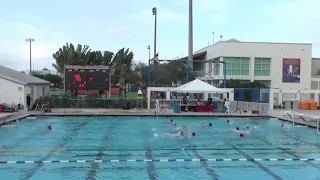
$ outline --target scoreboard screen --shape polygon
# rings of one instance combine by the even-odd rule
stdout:
[[[90,70],[84,69],[86,70],[66,70],[65,73],[65,85],[66,89],[71,90],[108,90],[109,86],[109,71],[107,70]]]
[[[108,89],[109,85],[109,73],[105,71],[89,71],[87,77],[88,75],[87,87],[88,89],[93,90],[104,90]]]
[[[67,71],[65,76],[66,78],[65,83],[66,81],[66,89],[75,90],[87,90],[86,85],[85,86],[87,79],[87,72],[83,71]]]

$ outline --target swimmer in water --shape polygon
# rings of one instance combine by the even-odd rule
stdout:
[[[173,121],[174,120],[170,119],[170,123],[173,123]]]
[[[227,119],[227,123],[230,124],[230,121],[228,120]]]
[[[177,124],[178,123],[174,122],[173,125],[176,126]]]
[[[241,132],[240,134],[240,138],[244,138],[244,136]]]
[[[188,133],[186,133],[182,130],[181,129],[180,134],[182,136],[184,136]]]
[[[182,126],[180,131],[184,133],[184,134],[188,134],[188,128],[184,126]]]
[[[238,127],[235,128],[237,129],[235,130],[240,131],[240,128]]]
[[[281,128],[285,128],[284,123],[282,123],[281,126]]]
[[[192,138],[195,138],[196,136],[195,132],[192,133]]]
[[[207,126],[212,127],[212,123],[208,123],[210,124]]]
[[[52,129],[51,125],[49,125],[48,128],[49,131],[53,130]]]
[[[247,123],[247,126],[246,127],[249,132],[253,132],[254,130],[252,128],[251,129]]]

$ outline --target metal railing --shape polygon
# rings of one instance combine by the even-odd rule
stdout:
[[[251,102],[235,101],[231,101],[230,104],[230,112],[235,112],[237,109],[241,111],[245,111],[250,112],[254,110],[258,111],[261,113],[259,114],[263,114],[267,115],[268,114],[270,109],[269,108],[269,103],[263,103]]]

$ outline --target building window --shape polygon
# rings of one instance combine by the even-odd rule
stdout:
[[[254,69],[254,75],[257,76],[270,76],[271,59],[269,58],[255,58]]]
[[[249,62],[250,58],[242,57],[224,57],[223,59],[226,63],[226,70],[227,70],[226,74],[229,75],[233,75],[248,76],[249,74]]]
[[[220,75],[220,65],[219,61],[215,61],[213,62],[214,64],[214,75],[216,76]]]
[[[210,61],[209,64],[209,70],[208,75],[211,76],[212,76],[213,72],[213,69],[214,71],[212,64],[213,66],[213,62]]]

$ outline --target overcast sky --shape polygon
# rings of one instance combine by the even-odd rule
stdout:
[[[152,7],[156,6],[158,10],[158,50],[160,59],[170,59],[179,56],[186,56],[188,48],[188,0],[137,0],[133,1],[125,0],[93,0],[89,1],[81,0],[57,0],[53,1],[37,0],[12,0],[1,2],[0,11],[0,64],[18,70],[29,69],[29,48],[24,39],[31,37],[37,39],[33,44],[33,60],[36,68],[52,68],[51,64],[54,62],[52,55],[60,47],[67,42],[85,44],[89,45],[94,50],[103,50],[116,51],[123,47],[130,48],[135,54],[135,61],[147,61],[148,57],[147,45],[153,46],[153,30],[154,16],[152,16]],[[241,1],[237,0],[194,0],[194,51],[200,49],[213,41],[212,32],[215,32],[215,41],[222,35],[224,40],[233,38],[243,41],[282,42],[296,42],[313,43],[313,57],[320,57],[320,15],[318,11],[320,0],[270,0],[266,1],[248,0]]]

